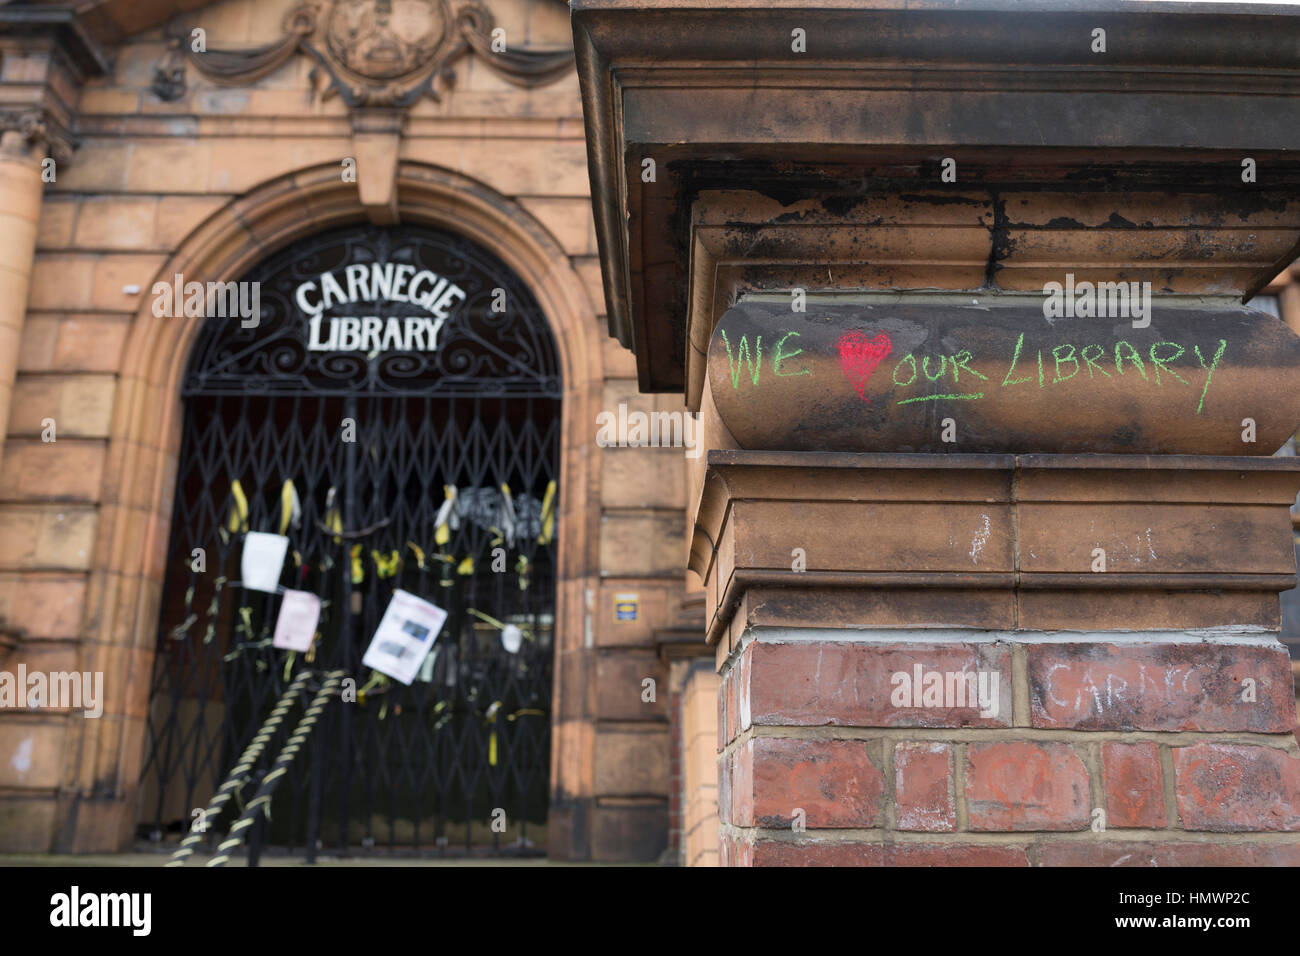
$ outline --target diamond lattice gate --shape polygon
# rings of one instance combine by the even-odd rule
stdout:
[[[550,739],[560,381],[553,341],[535,301],[517,277],[486,251],[464,238],[428,229],[359,227],[317,236],[282,252],[246,278],[260,284],[261,319],[252,329],[238,318],[207,318],[184,382],[186,409],[142,781],[141,835],[157,841],[190,826],[297,671],[341,668],[355,683],[357,701],[334,704],[279,787],[259,842],[294,848],[528,852],[544,845]],[[365,667],[361,660],[397,587],[447,609],[448,619],[409,687]],[[300,654],[271,646],[284,588],[314,592],[323,602],[312,650]],[[286,535],[289,546],[277,593],[254,590],[241,581],[241,555],[248,531]],[[230,820],[205,822],[216,836]]]

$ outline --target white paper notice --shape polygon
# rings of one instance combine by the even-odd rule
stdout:
[[[309,651],[320,618],[321,599],[311,592],[285,589],[273,639],[273,647],[302,652]]]
[[[440,631],[447,616],[444,610],[401,589],[394,591],[392,599],[363,658],[363,665],[374,669],[407,685],[411,684]]]
[[[245,537],[241,561],[241,582],[244,588],[274,593],[278,590],[279,581],[289,543],[288,537],[258,532],[248,532]]]
[[[506,624],[501,633],[500,637],[503,648],[509,653],[513,654],[518,652],[522,643],[522,631],[518,626],[511,624]]]

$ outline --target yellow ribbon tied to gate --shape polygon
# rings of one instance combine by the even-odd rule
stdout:
[[[351,560],[352,564],[351,579],[354,584],[361,584],[364,580],[364,564],[362,559],[363,547],[361,544],[354,544],[351,550]]]
[[[389,683],[388,678],[380,672],[372,670],[370,678],[367,681],[357,692],[357,702],[361,704],[366,704],[367,695],[372,689],[386,687]]]
[[[545,545],[550,543],[554,535],[555,517],[555,496],[557,488],[556,482],[552,480],[547,485],[541,509],[541,532],[538,537],[538,542]]]
[[[327,492],[326,503],[326,512],[324,523],[327,529],[334,533],[333,542],[339,545],[342,541],[341,534],[343,529],[340,511],[334,504],[336,493],[335,487],[331,487]]]
[[[300,524],[302,512],[300,501],[296,489],[292,480],[287,480],[282,484],[281,497],[280,535],[285,536],[291,524],[295,528]]]
[[[501,706],[501,701],[493,701],[488,709],[485,716],[490,728],[488,761],[490,766],[497,766],[498,744],[496,725],[496,719]]]
[[[228,530],[232,533],[241,532],[247,532],[249,528],[248,520],[249,514],[248,502],[240,481],[236,479],[231,482],[231,495],[233,499],[227,525]]]
[[[421,571],[425,570],[425,552],[415,542],[408,540],[407,544],[408,548],[412,551],[416,558],[418,567]]]
[[[451,524],[454,519],[454,509],[457,493],[454,485],[444,485],[444,502],[440,509],[436,519],[435,542],[440,546],[444,546],[450,541],[451,531]]]
[[[371,554],[376,566],[377,576],[381,579],[392,577],[398,573],[401,563],[401,556],[399,551],[393,550],[386,556],[372,549]]]

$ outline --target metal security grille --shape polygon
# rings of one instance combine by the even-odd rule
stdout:
[[[545,844],[553,648],[560,385],[553,343],[536,303],[515,276],[481,248],[461,237],[430,230],[362,227],[321,235],[278,254],[247,279],[261,283],[262,319],[248,330],[237,319],[208,319],[185,379],[186,410],[142,779],[141,835],[158,841],[189,827],[298,669],[342,670],[357,683],[358,700],[332,706],[276,794],[261,842],[291,848],[536,852]],[[313,352],[294,289],[322,272],[370,262],[409,264],[455,281],[467,293],[434,352]],[[290,544],[280,586],[316,592],[324,602],[317,641],[305,656],[271,647],[281,596],[242,587],[239,555],[248,530],[287,534]],[[450,616],[411,687],[372,673],[360,662],[396,587],[446,608]],[[373,308],[381,316],[419,315],[419,306],[381,299]],[[521,629],[522,643],[505,640],[504,624]],[[455,504],[444,510],[449,485],[457,490]]]

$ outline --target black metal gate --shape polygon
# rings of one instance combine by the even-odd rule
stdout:
[[[536,302],[517,277],[485,250],[463,237],[428,229],[364,227],[336,230],[290,247],[246,278],[261,285],[261,324],[245,329],[238,317],[207,319],[183,384],[186,408],[142,780],[141,835],[156,842],[189,827],[294,675],[300,668],[343,669],[355,682],[357,701],[333,704],[271,803],[266,843],[292,848],[539,852],[545,839],[552,685],[560,382],[554,344]],[[242,586],[239,556],[248,530],[284,534],[290,543],[279,585],[320,595],[323,610],[315,643],[305,655],[271,647],[281,596]],[[395,588],[411,592],[450,612],[432,650],[410,687],[361,666],[363,656]],[[357,335],[374,318],[369,340],[341,338],[321,349],[346,312]],[[412,341],[404,332],[422,319],[427,335]],[[433,349],[434,316],[444,317]]]

